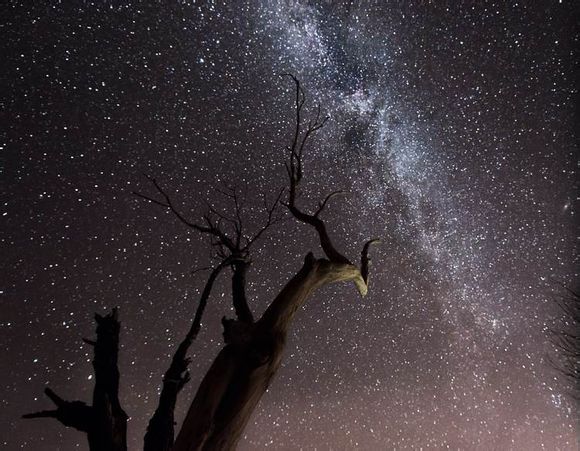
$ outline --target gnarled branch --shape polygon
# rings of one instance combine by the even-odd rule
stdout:
[[[146,175],[148,179],[154,186],[158,192],[163,198],[162,202],[159,200],[139,192],[132,192],[137,196],[149,201],[155,204],[166,208],[171,212],[185,225],[201,233],[209,234],[215,237],[221,245],[225,246],[233,253],[236,249],[234,243],[220,228],[218,224],[214,224],[213,220],[208,215],[204,215],[205,226],[193,222],[187,219],[174,205],[170,197],[159,184],[155,178]]]
[[[144,451],[169,451],[173,445],[175,433],[174,428],[174,412],[178,394],[191,378],[187,369],[190,361],[187,357],[187,352],[201,330],[201,321],[214,283],[221,271],[229,264],[230,260],[226,259],[214,268],[210,274],[203,289],[190,329],[174,353],[171,363],[164,376],[162,389],[159,400],[158,406],[149,423],[144,440]]]
[[[289,178],[289,190],[288,199],[285,205],[296,219],[314,227],[319,236],[321,246],[328,259],[333,263],[348,265],[353,265],[333,244],[328,233],[324,221],[319,217],[331,199],[345,193],[340,190],[332,192],[321,202],[314,214],[309,214],[303,211],[297,206],[298,188],[303,176],[303,157],[306,144],[313,134],[324,126],[328,118],[321,119],[320,107],[318,107],[315,118],[309,121],[305,128],[303,124],[302,112],[305,102],[305,94],[297,78],[293,75],[283,74],[288,76],[294,81],[296,88],[296,96],[295,107],[296,113],[294,137],[291,145],[287,147],[289,154],[289,159],[286,163],[286,167]],[[368,254],[369,246],[379,240],[370,240],[364,245],[361,258],[360,276],[353,279],[361,295],[365,295],[367,291],[369,258]]]
[[[302,111],[305,101],[305,95],[300,83],[296,77],[285,73],[284,76],[288,76],[294,81],[296,89],[296,97],[295,108],[296,112],[294,137],[291,146],[286,147],[289,152],[289,161],[286,162],[286,167],[289,178],[289,190],[288,199],[285,205],[296,219],[314,227],[319,236],[321,247],[330,261],[337,263],[350,264],[350,261],[337,250],[332,243],[327,231],[324,223],[319,217],[329,199],[338,193],[336,192],[330,194],[320,205],[318,210],[315,214],[311,215],[304,212],[298,207],[296,202],[298,191],[298,187],[303,175],[303,155],[306,143],[312,135],[323,127],[329,117],[320,120],[320,108],[318,108],[316,116],[314,120],[310,120],[305,129],[303,124]]]
[[[221,212],[211,204],[207,203],[209,213],[203,215],[203,224],[198,224],[186,218],[175,206],[171,198],[154,177],[146,176],[161,196],[162,200],[137,192],[133,192],[137,196],[169,210],[183,223],[190,228],[211,236],[211,245],[216,248],[216,255],[223,261],[228,261],[233,273],[232,278],[232,299],[238,320],[249,323],[253,322],[253,316],[249,307],[245,293],[246,273],[251,263],[249,253],[251,247],[270,227],[279,222],[280,218],[276,213],[282,195],[284,190],[280,190],[277,196],[270,206],[265,200],[264,207],[266,214],[266,222],[254,235],[249,238],[245,236],[243,223],[242,202],[236,188],[228,187],[216,190],[233,202],[234,215],[227,215]],[[233,234],[227,233],[221,223],[227,223],[233,227]]]

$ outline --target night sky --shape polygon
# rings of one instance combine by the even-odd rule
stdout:
[[[578,127],[577,92],[580,4],[568,0],[535,2],[433,1],[400,2],[274,1],[227,2],[12,2],[2,7],[1,263],[2,267],[0,338],[2,345],[1,445],[6,449],[87,449],[85,436],[52,420],[20,420],[20,415],[53,406],[41,392],[47,383],[64,398],[90,401],[92,390],[91,349],[80,340],[94,337],[93,313],[119,306],[123,329],[120,356],[122,403],[129,416],[129,448],[138,450],[171,354],[187,330],[207,273],[193,271],[213,263],[207,238],[188,230],[169,213],[132,195],[133,190],[155,194],[143,174],[155,176],[189,218],[199,220],[207,202],[226,211],[231,205],[215,188],[235,184],[245,195],[244,213],[249,229],[263,222],[262,193],[271,200],[286,183],[284,146],[292,139],[293,84],[278,75],[289,71],[302,80],[311,112],[318,102],[331,120],[311,144],[305,163],[302,205],[311,206],[331,190],[346,189],[350,195],[333,201],[324,215],[337,246],[355,262],[366,239],[380,237],[383,244],[374,249],[370,294],[361,300],[352,284],[337,284],[317,291],[297,317],[283,365],[248,426],[240,450],[348,449],[577,450],[575,412],[565,384],[550,364],[549,329],[558,325],[560,313],[553,301],[566,287],[578,287]],[[254,249],[249,281],[250,307],[259,315],[311,250],[322,257],[314,232],[287,216]],[[192,381],[181,394],[177,417],[181,421],[200,380],[222,343],[220,317],[233,314],[227,273],[214,288],[201,333],[192,347]]]

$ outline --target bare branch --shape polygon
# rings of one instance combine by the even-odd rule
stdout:
[[[325,198],[323,202],[319,203],[319,207],[316,212],[315,211],[314,217],[318,217],[323,211],[327,204],[330,199],[336,196],[346,194],[343,190],[338,190],[331,193]]]
[[[43,418],[54,418],[64,425],[70,427],[74,428],[85,433],[89,431],[93,420],[93,408],[80,401],[66,401],[59,396],[47,387],[44,393],[53,401],[57,408],[53,410],[44,410],[37,412],[23,415],[22,418],[26,419]]]
[[[206,201],[205,203],[207,208],[209,212],[218,218],[218,220],[222,220],[235,226],[236,222],[236,220],[217,210],[217,209],[212,206],[210,202]]]
[[[191,271],[190,273],[191,275],[195,275],[196,273],[206,271],[212,269],[212,267],[201,267],[203,268],[198,268]]]
[[[368,286],[368,282],[369,267],[370,259],[368,256],[368,252],[371,245],[376,243],[380,243],[380,240],[376,239],[372,239],[367,241],[363,247],[361,254],[361,274],[364,281]]]
[[[284,192],[284,187],[279,192],[276,198],[270,207],[268,206],[266,200],[264,200],[265,208],[267,212],[267,218],[266,222],[258,232],[251,238],[247,240],[247,243],[244,249],[248,248],[256,241],[260,238],[267,229],[276,223],[281,219],[274,216],[277,208],[280,203],[281,198]]]
[[[295,100],[295,104],[296,124],[298,125],[295,130],[293,141],[291,147],[288,149],[292,151],[293,156],[296,152],[300,135],[301,127],[301,113],[303,106],[305,102],[305,94],[302,88],[298,79],[292,74],[285,73],[280,76],[286,77],[290,77],[294,82],[296,87]]]
[[[164,201],[160,201],[138,192],[134,192],[135,195],[158,205],[166,208],[171,212],[183,223],[187,226],[202,233],[206,233],[214,236],[226,247],[233,252],[236,248],[234,244],[219,227],[219,223],[214,225],[208,215],[203,216],[207,226],[203,226],[195,223],[185,218],[173,204],[170,197],[159,184],[156,179],[146,175],[148,179],[154,186],[158,192],[163,197]]]
[[[38,412],[27,414],[22,415],[23,420],[24,419],[43,418],[57,418],[58,416],[58,411],[56,410],[44,410]]]
[[[300,210],[296,204],[297,190],[303,174],[302,169],[303,153],[306,143],[311,135],[323,127],[327,119],[320,121],[320,112],[318,112],[315,119],[309,123],[305,131],[302,130],[301,111],[305,101],[305,94],[295,76],[287,74],[283,75],[291,77],[296,86],[296,115],[294,139],[292,145],[287,148],[290,153],[286,166],[289,177],[289,188],[288,201],[284,204],[295,218],[314,227],[319,236],[321,247],[330,261],[337,263],[351,264],[349,260],[339,252],[336,249],[332,243],[328,234],[324,223],[318,216],[332,195],[331,195],[323,202],[319,208],[318,214],[310,215]]]
[[[85,338],[82,338],[82,341],[87,344],[91,346],[95,346],[96,345],[96,341]]]
[[[174,427],[174,412],[178,394],[191,378],[187,368],[191,360],[186,357],[191,345],[198,335],[201,328],[201,321],[214,283],[221,271],[232,262],[228,257],[214,267],[207,280],[200,298],[190,329],[174,353],[171,363],[164,375],[163,384],[158,406],[149,423],[144,441],[144,451],[169,451],[173,445],[175,432]]]

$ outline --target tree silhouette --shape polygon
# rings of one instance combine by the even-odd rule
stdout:
[[[321,216],[330,201],[342,192],[338,191],[327,194],[313,213],[306,212],[298,203],[299,188],[304,174],[304,155],[313,137],[325,124],[328,118],[321,116],[320,105],[314,117],[304,120],[305,93],[296,77],[284,73],[295,85],[294,111],[294,131],[291,142],[286,148],[286,168],[289,186],[273,195],[273,201],[264,205],[264,222],[256,233],[247,235],[238,193],[235,188],[227,188],[223,193],[231,201],[232,211],[227,215],[210,206],[201,223],[189,220],[176,207],[171,197],[156,179],[149,178],[155,194],[134,193],[151,204],[168,210],[184,225],[208,237],[214,249],[218,262],[209,275],[189,331],[176,350],[164,377],[158,406],[149,423],[145,437],[144,450],[151,451],[229,450],[235,448],[250,417],[280,366],[287,336],[295,314],[315,290],[330,283],[341,281],[353,281],[361,296],[366,295],[369,281],[369,247],[378,240],[369,240],[363,245],[359,267],[350,262],[334,245]],[[65,401],[47,388],[45,393],[58,405],[56,410],[27,414],[25,418],[50,417],[86,433],[91,451],[126,450],[126,415],[120,405],[118,397],[119,374],[117,366],[119,324],[116,308],[112,313],[104,317],[97,315],[97,341],[85,340],[94,347],[95,386],[92,405]],[[316,258],[311,251],[307,254],[301,267],[269,305],[259,319],[255,320],[246,298],[246,276],[251,264],[250,254],[252,245],[280,220],[282,207],[295,219],[314,229],[326,258]],[[189,380],[187,352],[200,331],[202,317],[215,280],[228,268],[232,275],[232,300],[236,319],[222,318],[224,344],[200,384],[178,435],[174,439],[174,410],[178,394]]]
[[[88,406],[84,402],[78,401],[69,402],[64,400],[49,388],[45,388],[46,395],[53,401],[57,408],[53,410],[47,410],[35,413],[24,415],[23,418],[36,418],[47,417],[56,419],[66,426],[72,427],[87,434],[90,450],[102,450],[121,451],[127,449],[126,440],[126,429],[127,415],[121,407],[118,396],[119,380],[119,373],[117,363],[120,325],[116,307],[111,313],[105,316],[95,314],[97,339],[93,341],[84,338],[85,343],[91,345],[94,351],[93,364],[95,379],[92,405]]]

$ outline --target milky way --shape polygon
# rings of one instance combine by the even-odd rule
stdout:
[[[293,73],[303,82],[312,115],[318,103],[330,119],[307,151],[302,204],[311,207],[328,192],[341,188],[348,192],[324,212],[334,240],[355,261],[366,238],[379,237],[382,243],[374,252],[369,296],[360,300],[351,285],[330,286],[316,293],[297,317],[283,365],[249,425],[239,449],[456,449],[577,450],[577,411],[568,395],[570,388],[550,363],[549,330],[562,325],[554,299],[578,283],[577,206],[577,60],[579,9],[573,2],[514,3],[470,2],[283,2],[208,2],[95,2],[35,5],[15,2],[4,8],[4,33],[2,199],[3,309],[0,332],[5,358],[1,369],[3,433],[0,442],[7,449],[87,449],[84,436],[48,420],[21,420],[19,415],[51,406],[41,392],[47,384],[65,398],[91,400],[91,352],[80,340],[95,333],[91,315],[119,305],[123,327],[120,359],[122,403],[129,414],[129,449],[139,449],[170,355],[188,328],[205,275],[197,270],[211,263],[210,245],[167,213],[133,196],[132,191],[151,192],[143,173],[155,176],[190,218],[201,218],[208,200],[215,208],[228,209],[228,202],[215,188],[234,184],[245,193],[245,216],[251,228],[262,222],[262,193],[271,199],[285,182],[284,149],[292,134],[292,84],[279,74]],[[249,291],[253,311],[261,313],[310,250],[322,255],[312,231],[287,218],[254,249]],[[221,345],[220,317],[232,314],[227,276],[214,289],[199,338],[192,347],[192,380],[181,396],[177,414],[180,422],[201,378]]]

